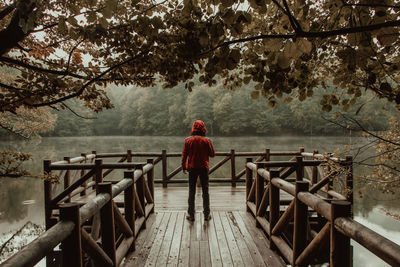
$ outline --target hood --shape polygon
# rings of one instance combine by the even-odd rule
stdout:
[[[196,120],[193,124],[191,132],[191,135],[195,134],[202,135],[204,136],[206,133],[206,128],[204,122],[200,120]]]

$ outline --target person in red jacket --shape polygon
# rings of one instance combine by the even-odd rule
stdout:
[[[202,187],[203,209],[205,222],[211,219],[210,210],[208,186],[209,182],[208,170],[209,166],[209,157],[214,157],[215,154],[213,146],[210,140],[205,137],[206,129],[204,122],[200,120],[196,120],[193,124],[190,137],[186,138],[184,145],[182,156],[182,168],[185,175],[189,170],[189,187],[188,210],[188,214],[186,218],[191,221],[194,221],[195,205],[195,195],[197,178],[200,177],[200,182]]]

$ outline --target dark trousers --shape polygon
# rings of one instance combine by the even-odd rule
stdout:
[[[199,176],[202,189],[202,193],[204,214],[206,215],[210,214],[209,193],[209,182],[208,169],[206,168],[192,168],[194,169],[189,169],[189,187],[188,210],[188,214],[194,214],[195,212],[195,201],[196,185],[197,179]]]

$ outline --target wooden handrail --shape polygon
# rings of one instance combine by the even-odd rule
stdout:
[[[334,224],[336,229],[340,231],[340,232],[354,240],[380,258],[392,266],[400,266],[400,246],[397,244],[382,236],[365,226],[354,220],[350,218],[341,217],[334,220]]]
[[[73,184],[66,189],[53,199],[52,198],[51,203],[50,205],[53,206],[63,199],[71,193],[83,183],[93,176],[96,170],[94,169],[96,168],[92,168],[89,172],[79,179]]]
[[[25,246],[18,252],[12,256],[2,263],[1,267],[14,267],[33,266],[37,263],[43,258],[63,240],[68,237],[73,230],[76,225],[71,221],[60,221],[55,225],[48,230],[33,241]]]
[[[350,218],[350,202],[341,200],[349,198],[331,189],[326,192],[337,200],[327,201],[315,193],[322,189],[326,184],[331,182],[339,173],[333,172],[323,177],[319,182],[316,178],[317,166],[325,161],[321,156],[315,153],[303,153],[302,156],[310,157],[314,155],[316,160],[305,160],[301,159],[291,163],[287,161],[278,162],[268,161],[255,164],[249,161],[245,164],[246,174],[247,210],[253,213],[256,219],[256,224],[265,230],[270,238],[272,248],[277,248],[291,265],[307,265],[315,255],[323,254],[322,249],[324,243],[331,241],[330,265],[350,266],[350,238],[356,241],[380,258],[392,266],[400,266],[400,246],[364,226]],[[326,219],[325,225],[319,233],[314,232],[312,241],[305,243],[306,224],[308,220],[308,210],[312,210]],[[274,178],[268,168],[280,168],[278,171],[284,173],[296,170],[298,183],[302,183],[308,188],[296,192],[295,185],[281,178]],[[280,203],[276,189],[281,189],[294,196],[293,201],[277,222],[277,213]],[[293,244],[287,244],[287,238],[280,237],[293,216],[294,210],[298,210],[295,216],[295,227],[293,231]],[[346,160],[332,158],[346,168],[352,168],[352,159],[346,156]],[[303,166],[314,166],[309,180],[303,177]],[[270,216],[264,217],[266,206],[266,194],[270,196],[269,206]],[[257,177],[262,177],[268,185],[267,187],[259,187]],[[346,176],[346,186],[352,186],[352,173]],[[302,204],[303,208],[295,207],[294,203]],[[255,181],[251,173],[257,173]],[[312,184],[309,191],[308,184]],[[351,194],[347,194],[350,198],[352,202]],[[260,194],[263,200],[260,201]],[[281,176],[286,178],[286,174]],[[254,200],[254,195],[258,196]]]
[[[109,184],[109,191],[103,186],[101,190],[107,190],[99,193],[95,197],[91,199],[79,209],[79,219],[75,222],[71,221],[65,218],[57,223],[40,236],[17,253],[4,262],[1,266],[33,266],[57,246],[61,242],[71,235],[76,227],[81,227],[87,221],[106,206],[113,202],[112,199],[141,179],[141,183],[144,182],[143,178],[146,173],[152,171],[154,165],[150,163],[145,164],[136,164],[136,170],[130,172],[132,173],[131,177],[125,178],[114,185]],[[99,260],[108,266],[113,262],[119,265],[134,240],[133,235],[138,233],[141,225],[145,225],[146,212],[143,212],[144,217],[137,220],[139,229],[131,229],[132,225],[127,222],[114,203],[111,208],[116,217],[116,222],[123,233],[127,236],[118,247],[113,249],[111,244],[105,248],[100,248],[92,238],[83,230],[81,231],[84,247],[97,260]],[[51,201],[58,202],[71,193],[72,188],[79,186],[79,183],[69,186],[70,189],[65,191]],[[80,179],[85,180],[94,174],[95,169],[93,169]],[[115,241],[115,237],[108,235],[110,239]],[[152,207],[154,207],[154,203],[151,203]],[[107,252],[105,255],[103,249]]]

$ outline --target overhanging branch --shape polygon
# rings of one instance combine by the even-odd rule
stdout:
[[[89,81],[84,84],[78,91],[72,94],[53,100],[46,102],[35,104],[24,103],[25,105],[35,107],[47,106],[56,104],[64,101],[81,95],[88,86],[97,81],[107,74],[115,69],[120,67],[134,60],[140,56],[147,53],[149,51],[143,51],[134,57],[130,58],[115,65],[109,68],[105,71],[93,78]]]
[[[364,32],[378,30],[383,28],[396,27],[400,26],[400,20],[395,20],[382,23],[363,26],[352,27],[348,27],[335,30],[325,31],[311,32],[301,31],[292,33],[282,34],[265,34],[232,40],[224,42],[207,51],[200,54],[203,55],[213,51],[221,47],[228,46],[233,44],[246,42],[265,39],[282,39],[305,38],[325,38]]]
[[[87,78],[81,75],[69,72],[68,70],[62,71],[47,69],[28,64],[24,62],[7,57],[0,56],[0,61],[16,65],[22,67],[32,70],[44,73],[54,74],[57,75],[70,76],[76,78],[82,79],[86,79]]]

